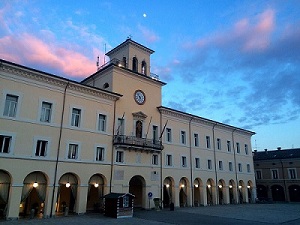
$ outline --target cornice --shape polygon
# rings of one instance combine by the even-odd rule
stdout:
[[[214,128],[219,128],[224,129],[235,134],[239,134],[246,135],[244,134],[250,135],[254,135],[255,133],[251,131],[245,130],[241,128],[235,127],[225,124],[215,121],[204,118],[194,115],[179,111],[169,108],[161,106],[162,107],[158,107],[158,111],[159,110],[161,114],[171,116],[176,118],[185,120],[188,122],[196,123],[204,125],[213,127]]]
[[[109,100],[115,101],[115,100],[119,99],[119,97],[114,95],[111,95],[107,93],[103,92],[100,90],[95,89],[88,87],[90,86],[79,85],[75,83],[70,83],[68,87],[70,89],[82,93],[98,97],[103,98]]]
[[[67,84],[69,89],[90,95],[103,98],[109,100],[115,101],[121,97],[121,95],[112,93],[105,93],[107,92],[93,87],[92,87],[82,84],[76,82],[68,79],[39,71],[34,70],[30,70],[30,68],[26,68],[21,66],[15,65],[9,65],[11,64],[1,62],[1,64],[0,69],[5,72],[8,73],[25,78],[52,85],[62,88],[65,88]]]
[[[42,82],[49,84],[56,85],[54,86],[64,87],[67,83],[67,81],[66,80],[56,79],[53,77],[42,75],[40,73],[31,71],[29,70],[18,67],[5,64],[2,64],[1,66],[1,70],[5,72],[10,73],[14,75],[20,76],[25,78],[30,79],[37,81]]]

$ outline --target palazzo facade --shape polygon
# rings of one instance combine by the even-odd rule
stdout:
[[[91,211],[101,211],[103,204],[102,196],[112,192],[119,193],[130,193],[135,196],[134,207],[154,208],[153,198],[160,198],[162,207],[170,207],[171,202],[176,207],[202,206],[221,204],[232,204],[254,202],[256,195],[256,189],[251,146],[251,137],[254,132],[225,124],[162,106],[162,87],[167,84],[162,82],[157,75],[150,73],[150,56],[154,51],[130,39],[129,38],[106,54],[110,58],[109,62],[98,68],[97,72],[82,81],[78,82],[3,60],[0,62],[0,216],[5,219],[13,219],[25,217],[31,214],[46,218],[62,214],[67,210],[71,213],[81,214]]]

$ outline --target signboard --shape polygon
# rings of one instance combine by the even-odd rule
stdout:
[[[153,195],[152,192],[148,192],[148,198],[152,198]]]

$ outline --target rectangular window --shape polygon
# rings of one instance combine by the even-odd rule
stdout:
[[[152,129],[153,131],[152,138],[153,136],[153,144],[154,142],[155,144],[158,139],[158,126],[155,125],[154,124]]]
[[[98,130],[102,132],[106,132],[106,127],[107,119],[106,115],[100,114],[99,113],[98,122]]]
[[[42,140],[38,140],[36,145],[35,156],[46,156],[47,151],[48,141]]]
[[[221,150],[221,139],[219,138],[217,138],[217,149],[220,150]]]
[[[250,173],[251,171],[251,169],[250,164],[247,164],[247,172]]]
[[[229,162],[229,171],[233,171],[233,166],[232,162]]]
[[[16,117],[17,107],[18,100],[18,96],[11,95],[7,94],[6,96],[4,112],[3,115],[5,116],[12,117]]]
[[[78,145],[76,144],[69,144],[68,159],[77,159],[78,157]]]
[[[124,152],[122,151],[117,151],[116,156],[116,162],[123,163],[124,161]]]
[[[96,161],[104,161],[104,157],[105,149],[102,147],[97,147],[96,150],[96,159],[95,157]]]
[[[207,166],[210,171],[212,168],[212,161],[210,159],[206,162],[208,163]]]
[[[242,164],[240,163],[238,163],[238,171],[241,172],[242,172]]]
[[[276,169],[272,170],[271,169],[272,179],[278,179],[278,170]]]
[[[229,141],[227,141],[227,151],[230,152],[231,152],[231,142]]]
[[[72,117],[71,126],[79,127],[80,125],[81,114],[81,110],[76,108],[73,108],[72,111]]]
[[[236,146],[236,152],[239,153],[240,153],[240,145],[237,141]]]
[[[182,156],[181,160],[182,162],[182,167],[187,167],[187,160],[186,156]]]
[[[40,119],[41,122],[45,122],[50,123],[51,121],[51,120],[52,104],[47,102],[42,102],[41,116]]]
[[[158,165],[158,155],[157,154],[153,154],[152,157],[152,165]]]
[[[248,149],[248,145],[246,143],[245,146],[245,154],[248,155],[249,153]]]
[[[181,144],[186,144],[186,132],[185,131],[181,131]]]
[[[10,153],[10,145],[12,138],[11,136],[0,135],[0,153]]]
[[[118,122],[117,126],[118,124],[117,130],[117,134],[120,135],[124,135],[125,133],[125,131],[124,126],[125,128],[124,122],[125,122],[123,118],[118,118]]]
[[[296,179],[297,175],[296,177],[296,169],[292,168],[294,169],[288,169],[289,177],[289,179]]]
[[[199,147],[199,135],[196,133],[194,133],[194,145],[195,147]]]
[[[210,145],[210,136],[206,136],[206,146],[207,148],[211,148]]]
[[[200,158],[195,158],[195,166],[196,168],[200,168]]]
[[[166,141],[168,142],[172,142],[172,135],[171,128],[166,128]]]
[[[221,161],[219,161],[218,165],[219,163],[219,170],[223,170],[223,162]]]
[[[258,170],[256,172],[256,179],[260,180],[261,178],[262,180],[262,171]]]
[[[172,155],[168,155],[170,154],[166,155],[166,165],[168,166],[172,166]]]

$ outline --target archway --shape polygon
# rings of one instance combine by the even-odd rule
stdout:
[[[66,173],[60,178],[59,183],[58,195],[56,208],[56,212],[59,214],[60,213],[64,213],[67,209],[70,213],[75,212],[75,205],[77,194],[78,180],[76,176],[74,174],[70,173]]]
[[[214,194],[213,194],[215,191],[214,181],[212,179],[208,179],[206,185],[207,201],[207,205],[213,205],[214,199]]]
[[[89,211],[99,212],[103,210],[103,200],[102,198],[104,194],[104,190],[105,180],[103,176],[104,175],[96,174],[90,178],[89,183],[87,199],[87,206],[86,210]]]
[[[245,199],[244,196],[245,186],[243,181],[241,179],[239,182],[238,190],[239,202],[240,204],[244,203]]]
[[[290,185],[288,189],[289,191],[289,197],[291,202],[300,202],[300,186],[298,185],[291,185],[291,187]]]
[[[188,182],[186,178],[184,177],[182,178],[181,179],[179,183],[179,202],[180,207],[187,207],[188,205]]]
[[[225,204],[224,197],[225,199],[225,181],[223,180],[219,180],[218,185],[218,202],[220,205]]]
[[[249,180],[247,184],[247,188],[248,198],[248,203],[253,203],[254,201],[254,199],[252,199],[253,186],[252,181]]]
[[[141,68],[141,72],[142,74],[147,75],[147,63],[144,61],[142,61]]]
[[[137,175],[133,177],[132,177],[130,181],[129,182],[129,193],[133,194],[135,196],[134,201],[134,207],[143,207],[144,205],[144,197],[142,196],[145,196],[145,185],[146,187],[145,179],[141,176]]]
[[[138,138],[142,138],[143,125],[142,121],[138,120],[137,122],[136,120],[136,137]]]
[[[202,200],[201,197],[202,197],[201,194],[202,182],[200,178],[196,178],[194,181],[194,206],[196,207],[200,206],[202,201],[200,200]]]
[[[2,170],[0,170],[0,219],[2,219],[6,218],[6,214],[8,205],[9,193],[11,182],[11,177],[6,171]]]
[[[136,57],[133,57],[132,62],[132,69],[134,72],[138,72],[138,61]]]
[[[266,186],[262,185],[257,185],[257,198],[261,201],[263,201],[268,199],[268,191]]]
[[[234,181],[235,180],[230,180],[229,183],[228,188],[229,186],[229,200],[230,204],[235,204],[236,202],[235,192],[236,190],[236,185]]]
[[[171,203],[174,203],[173,195],[174,185],[174,181],[171,177],[167,177],[164,179],[163,194],[163,207],[165,208],[169,208]]]
[[[282,186],[278,185],[273,185],[272,187],[271,185],[272,199],[274,201],[285,201],[285,197],[284,188]]]
[[[21,198],[20,207],[20,211],[19,215],[25,217],[29,215],[32,216],[38,217],[42,217],[43,215],[44,206],[45,202],[47,185],[47,181],[45,175],[41,172],[37,171],[31,173],[25,177],[23,184],[22,194]]]

